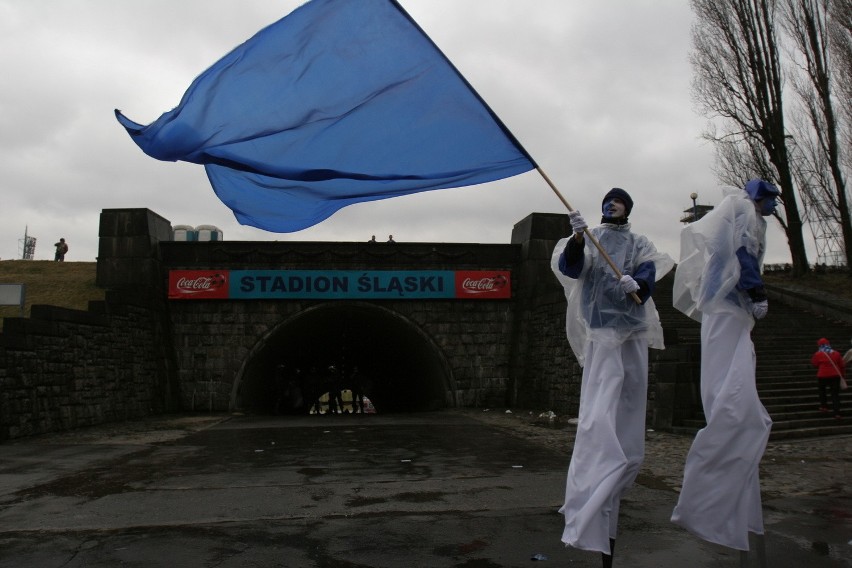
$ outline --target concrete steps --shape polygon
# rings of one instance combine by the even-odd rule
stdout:
[[[786,291],[777,297],[770,293],[770,310],[768,316],[756,324],[752,334],[757,360],[756,379],[759,396],[773,421],[771,440],[852,434],[852,389],[841,391],[842,419],[835,419],[833,413],[821,413],[818,409],[819,405],[816,369],[810,365],[810,360],[817,347],[817,339],[827,337],[836,349],[843,352],[849,348],[852,335],[852,324],[846,319],[820,315],[806,309],[807,299],[798,294],[794,307],[784,303],[790,293]],[[700,325],[686,317],[671,306],[671,289],[672,277],[668,277],[658,284],[655,300],[664,329],[675,330],[678,344],[700,346]],[[705,425],[703,413],[699,409],[692,418],[675,425],[675,431],[693,433]],[[825,303],[827,294],[819,293],[819,300]]]

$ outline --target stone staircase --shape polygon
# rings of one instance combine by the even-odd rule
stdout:
[[[845,434],[852,434],[852,388],[841,392],[842,419],[835,419],[833,413],[822,413],[818,411],[819,403],[816,370],[810,363],[811,356],[816,351],[818,338],[826,337],[835,349],[844,352],[849,348],[852,335],[852,311],[848,311],[848,301],[833,301],[824,294],[815,295],[799,290],[793,291],[769,287],[770,311],[766,318],[755,325],[752,336],[757,356],[757,386],[759,395],[773,421],[771,439],[775,440]],[[700,325],[671,308],[671,276],[666,276],[655,296],[663,327],[676,330],[677,342],[682,345],[700,346]],[[704,426],[705,422],[699,401],[693,418],[680,421],[677,430],[693,432]]]

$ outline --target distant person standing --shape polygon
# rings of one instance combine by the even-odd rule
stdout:
[[[393,237],[393,235],[389,235],[388,238],[387,242],[390,243],[394,243],[396,242]]]
[[[54,261],[58,261],[60,262],[65,260],[65,255],[68,251],[68,246],[64,238],[60,238],[59,242],[55,243],[54,245],[56,249]]]
[[[818,348],[811,358],[811,364],[817,368],[817,375],[820,403],[819,412],[829,412],[827,401],[827,390],[831,391],[832,405],[835,418],[841,419],[840,404],[840,386],[841,378],[845,376],[845,365],[844,360],[840,353],[832,348],[829,341],[824,337],[817,341]]]
[[[328,367],[325,379],[325,384],[328,395],[328,414],[342,414],[344,405],[341,394],[343,388],[341,371],[333,364]]]
[[[369,378],[362,374],[356,365],[349,379],[349,388],[351,389],[353,398],[353,412],[365,414],[365,400],[371,393],[371,382]]]

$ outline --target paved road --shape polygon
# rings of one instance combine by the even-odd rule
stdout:
[[[244,416],[165,418],[146,422],[146,430],[106,430],[106,435],[76,433],[37,437],[0,445],[0,568],[233,567],[362,568],[503,568],[535,565],[584,568],[601,566],[597,554],[563,548],[559,540],[563,522],[560,514],[567,455],[509,434],[506,430],[455,412],[410,415],[265,418]],[[768,567],[852,567],[852,523],[847,496],[774,499],[766,505]],[[616,567],[740,567],[739,553],[699,541],[667,521],[677,494],[649,483],[637,485],[623,504]],[[541,554],[548,560],[531,560]]]

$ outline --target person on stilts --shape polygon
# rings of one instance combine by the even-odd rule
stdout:
[[[681,258],[676,271],[673,292],[673,306],[688,316],[701,322],[701,397],[707,425],[697,433],[686,459],[682,489],[670,520],[704,540],[742,551],[749,551],[749,533],[763,535],[764,531],[758,470],[769,436],[772,422],[758,396],[756,385],[756,357],[750,333],[756,322],[768,314],[768,302],[761,275],[765,245],[766,217],[774,212],[779,189],[766,181],[755,179],[747,182],[743,190],[733,189],[714,210],[700,220],[684,228],[681,234]],[[759,539],[758,556],[763,545]]]
[[[566,330],[570,345],[583,370],[577,433],[567,476],[565,501],[560,511],[566,519],[562,540],[568,546],[601,553],[604,568],[612,566],[619,510],[621,498],[633,483],[643,460],[648,373],[648,347],[663,349],[662,328],[652,299],[655,283],[672,269],[673,259],[657,250],[646,237],[631,232],[628,218],[634,203],[629,194],[621,188],[612,188],[602,200],[603,217],[599,226],[590,229],[578,210],[568,213],[574,235],[558,241],[551,260],[552,270],[563,286],[567,297]],[[600,247],[586,246],[586,240],[596,239]]]

